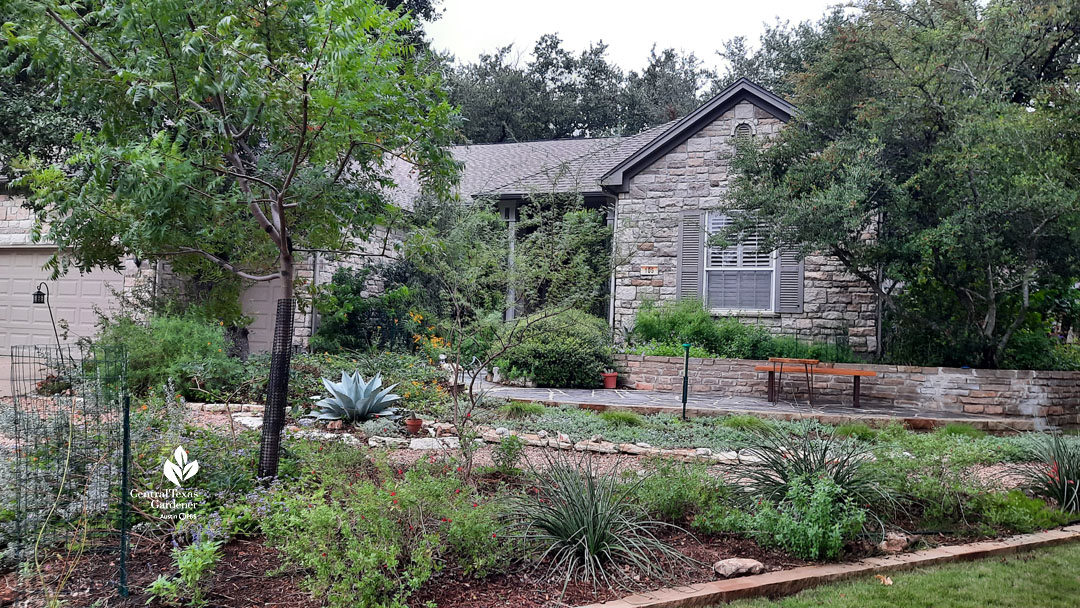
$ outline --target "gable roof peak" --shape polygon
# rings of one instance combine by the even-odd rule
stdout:
[[[630,178],[713,121],[718,116],[744,100],[766,110],[786,123],[795,111],[795,107],[780,96],[742,76],[690,113],[675,121],[667,130],[618,164],[602,176],[601,184],[616,191],[627,191]]]

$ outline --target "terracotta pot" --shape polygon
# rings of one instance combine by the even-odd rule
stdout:
[[[406,419],[404,422],[406,429],[410,434],[415,435],[420,433],[422,429],[423,420],[418,418],[414,418],[410,419]]]
[[[601,374],[603,379],[603,389],[615,389],[617,386],[617,382],[618,372],[606,372]]]

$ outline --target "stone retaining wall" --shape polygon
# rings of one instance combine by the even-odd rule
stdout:
[[[1038,427],[1080,428],[1080,372],[972,369],[860,364],[833,364],[838,368],[856,368],[876,371],[879,376],[862,378],[861,401],[864,406],[893,405],[913,407],[929,411],[941,411],[1035,419]],[[695,394],[711,393],[721,396],[766,396],[767,373],[753,371],[762,361],[730,359],[705,359],[691,358],[689,368],[689,389]],[[683,358],[677,357],[657,357],[634,355],[616,355],[616,365],[620,373],[620,384],[636,389],[682,391]],[[814,379],[815,403],[852,403],[852,377],[816,375]],[[805,375],[784,373],[781,398],[805,400],[808,395]]]

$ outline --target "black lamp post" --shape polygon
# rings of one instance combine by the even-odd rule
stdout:
[[[62,359],[62,349],[49,298],[49,289],[47,283],[41,282],[38,286],[36,291],[32,295],[34,304],[46,304],[48,309],[52,326],[58,349],[57,355]],[[42,288],[45,290],[43,293]]]

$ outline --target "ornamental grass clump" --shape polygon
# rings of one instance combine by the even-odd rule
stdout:
[[[1055,434],[1043,441],[1034,445],[1032,452],[1033,463],[1022,466],[1021,471],[1025,478],[1025,488],[1034,495],[1054,502],[1064,511],[1075,513],[1080,512],[1080,444]]]
[[[589,582],[595,587],[601,583],[610,588],[617,582],[616,573],[622,566],[629,566],[646,576],[662,579],[668,578],[665,567],[674,563],[693,564],[693,560],[667,545],[657,535],[662,528],[681,528],[649,519],[635,501],[636,483],[622,484],[614,473],[600,473],[588,455],[575,459],[560,455],[546,457],[543,470],[533,470],[537,492],[517,496],[509,508],[510,527],[526,541],[541,548],[538,564],[548,561],[551,573],[560,573],[564,580],[563,591],[572,579]]]

